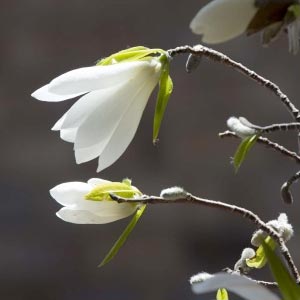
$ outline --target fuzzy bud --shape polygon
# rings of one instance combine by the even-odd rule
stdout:
[[[190,284],[198,283],[203,282],[206,280],[211,278],[214,277],[214,276],[210,274],[205,272],[200,272],[202,273],[199,273],[195,275],[193,275],[190,279]]]
[[[279,219],[272,220],[266,223],[266,224],[274,229],[282,238],[286,243],[291,237],[292,237],[294,232],[292,226],[288,221],[287,215],[285,213],[281,213],[278,218]],[[254,246],[259,247],[261,243],[262,239],[264,239],[267,237],[267,233],[260,229],[255,232],[254,233],[251,240],[251,244]]]
[[[161,197],[167,200],[174,200],[186,197],[187,193],[183,188],[175,186],[176,187],[167,188],[162,190],[160,194],[160,198]]]
[[[227,124],[228,128],[241,138],[243,139],[253,135],[256,134],[256,130],[253,128],[246,126],[244,122],[241,122],[241,120],[235,117],[231,117],[227,120]],[[243,119],[244,121],[244,118]]]
[[[250,248],[245,248],[242,252],[241,257],[236,263],[234,267],[234,271],[237,271],[241,273],[246,274],[250,271],[251,268],[247,265],[246,260],[249,259],[253,258],[256,254],[254,249]]]

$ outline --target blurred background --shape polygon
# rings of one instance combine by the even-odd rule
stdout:
[[[218,138],[217,133],[226,129],[226,120],[231,116],[244,116],[254,123],[262,125],[293,120],[277,98],[267,90],[225,66],[203,60],[198,70],[190,75],[185,72],[186,56],[176,57],[170,66],[175,88],[166,112],[157,147],[152,144],[152,122],[155,103],[155,92],[151,97],[134,140],[121,158],[108,169],[96,174],[97,160],[76,166],[71,144],[62,141],[57,133],[50,130],[59,117],[71,106],[74,100],[57,103],[40,102],[30,97],[32,92],[58,75],[75,68],[92,65],[99,59],[124,48],[139,45],[167,49],[182,45],[199,43],[199,38],[190,32],[189,23],[200,7],[209,2],[192,0],[187,3],[181,1],[135,0],[40,0],[12,1],[2,0],[0,14],[0,134],[1,138],[0,159],[0,193],[2,199],[0,213],[0,299],[19,300],[78,299],[129,300],[207,299],[192,294],[188,281],[190,276],[200,271],[216,272],[225,267],[233,267],[243,248],[250,245],[249,241],[254,225],[238,216],[208,208],[183,205],[150,206],[129,240],[112,262],[101,269],[96,267],[128,223],[129,219],[105,225],[77,225],[65,223],[54,215],[60,207],[49,195],[49,189],[62,182],[83,181],[96,177],[117,181],[125,177],[132,178],[134,185],[147,194],[159,194],[162,188],[178,185],[197,195],[246,207],[256,212],[265,220],[277,218],[279,212],[286,212],[298,233],[300,226],[300,191],[297,183],[293,189],[295,202],[293,206],[284,205],[280,198],[280,186],[300,168],[293,161],[259,145],[253,149],[237,175],[229,161],[237,146],[237,140]],[[300,57],[288,53],[286,36],[282,37],[268,48],[262,48],[258,35],[249,38],[243,37],[214,47],[277,83],[300,107]],[[271,135],[273,140],[280,141],[290,149],[296,150],[297,144],[295,133]],[[288,243],[296,262],[300,267],[299,234]],[[251,274],[260,279],[270,279],[269,270]]]

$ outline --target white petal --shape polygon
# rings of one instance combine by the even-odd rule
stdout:
[[[56,215],[63,220],[67,222],[78,224],[103,224],[113,222],[126,217],[133,213],[136,210],[132,208],[129,210],[122,208],[120,208],[121,212],[118,214],[96,214],[93,212],[86,210],[82,210],[77,208],[73,208],[65,207],[58,211]],[[117,204],[119,203],[114,203]]]
[[[100,155],[103,150],[109,142],[115,132],[119,127],[119,125],[127,111],[136,100],[140,100],[143,106],[144,107],[152,90],[157,83],[159,74],[149,63],[149,68],[143,70],[136,79],[125,83],[117,88],[114,94],[108,93],[107,98],[103,100],[90,116],[79,127],[74,146],[75,152],[76,162],[81,163],[92,159]],[[147,97],[142,98],[145,93],[143,89],[146,89]],[[150,84],[152,88],[144,88],[148,86]],[[141,115],[137,116],[140,120]]]
[[[229,40],[245,32],[245,31],[251,20],[257,12],[257,9],[254,4],[255,0],[215,0],[210,2],[199,11],[190,24],[190,28],[194,33],[203,35],[202,40],[203,42],[212,44],[219,43]]]
[[[156,78],[155,80],[146,82],[145,86],[141,89],[139,94],[135,97],[134,101],[122,117],[119,123],[102,153],[101,153],[99,158],[97,172],[98,172],[106,168],[115,162],[123,153],[125,151],[132,140],[135,134],[137,129],[144,110],[150,95],[156,84]]]
[[[72,128],[68,129],[64,129],[60,130],[60,138],[65,141],[69,142],[74,143],[76,136],[77,132],[77,128]]]
[[[87,94],[82,97],[77,101],[72,106],[67,112],[61,126],[64,129],[77,127],[83,123],[86,119],[92,113],[97,109],[104,109],[107,105],[106,101],[112,101],[115,96],[117,89],[123,89],[127,82],[128,81],[124,81],[124,82],[120,84],[116,87],[94,91]]]
[[[74,149],[75,153],[75,159],[77,164],[80,164],[94,159],[98,157],[102,152],[106,145],[108,141],[108,139],[106,139],[92,146],[84,148]]]
[[[96,201],[83,199],[83,200],[77,203],[76,209],[89,211],[99,216],[116,218],[117,219],[121,219],[126,217],[130,215],[135,211],[137,206],[135,204],[123,203],[118,203],[114,201],[110,200]],[[71,208],[75,209],[75,206]]]
[[[72,93],[59,94],[52,92],[49,91],[49,84],[46,85],[40,88],[31,94],[31,96],[37,99],[42,101],[57,102],[69,99],[76,97],[85,93],[85,92],[76,93],[70,92]]]
[[[64,221],[76,224],[103,224],[112,222],[117,220],[119,220],[109,216],[107,217],[102,216],[98,216],[89,211],[72,209],[67,207],[64,207],[57,212],[56,215]]]
[[[52,128],[53,131],[59,131],[60,129],[60,135],[61,139],[65,140],[65,141],[74,143],[77,132],[77,128],[72,128],[62,129],[62,126],[66,117],[67,113],[65,113],[55,124]]]
[[[262,299],[267,300],[279,300],[280,298],[276,295],[271,292],[265,287],[261,286],[254,282],[244,277],[236,275],[224,273],[217,273],[213,277],[206,280],[200,283],[196,283],[192,284],[192,290],[197,294],[199,294],[217,291],[220,288],[225,288],[230,291],[248,300]]]
[[[106,184],[112,182],[107,180],[96,178],[92,178],[90,179],[89,179],[87,183],[93,187],[97,186],[101,184]]]
[[[90,192],[91,188],[87,183],[79,182],[66,182],[68,183],[63,183],[56,186],[50,190],[50,194],[56,201],[62,205],[75,207],[78,203],[83,201],[87,201],[88,200],[84,200],[84,196]]]
[[[51,130],[56,131],[60,130],[64,121],[66,117],[66,112],[54,125]]]
[[[74,93],[82,93],[91,91],[99,89],[107,88],[115,85],[134,77],[149,64],[147,61],[135,61],[133,62],[127,62],[106,66],[95,66],[76,69],[63,74],[56,78],[51,81],[49,85],[49,92],[56,93],[62,95]]]

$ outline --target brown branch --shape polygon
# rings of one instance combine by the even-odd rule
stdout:
[[[262,285],[266,287],[273,288],[278,288],[278,283],[276,282],[272,282],[259,280],[253,279],[253,278],[249,276],[244,274],[240,274],[240,273],[229,268],[225,268],[221,271],[231,274],[237,274],[243,276],[252,281],[260,285]]]
[[[264,231],[275,240],[280,247],[281,252],[287,263],[292,273],[295,278],[297,283],[300,283],[300,276],[296,266],[294,263],[289,251],[280,235],[271,227],[264,222],[254,213],[244,208],[218,201],[211,200],[197,197],[187,192],[186,195],[178,198],[171,199],[167,199],[160,197],[143,195],[142,197],[129,199],[120,197],[114,194],[110,194],[111,198],[119,203],[130,203],[153,204],[162,204],[189,203],[204,206],[215,208],[231,212],[240,215],[255,224],[258,229],[262,229]]]
[[[281,102],[285,105],[292,115],[296,121],[300,121],[300,115],[299,111],[291,101],[286,94],[283,93],[278,86],[271,81],[258,74],[252,70],[240,63],[235,61],[222,53],[201,45],[197,45],[196,47],[186,46],[177,47],[173,49],[168,50],[168,53],[171,58],[177,55],[182,54],[192,54],[196,56],[202,57],[204,56],[209,59],[216,62],[224,64],[232,68],[258,83],[260,85],[265,87],[278,97],[280,98]]]
[[[291,158],[292,159],[298,163],[300,163],[300,156],[299,156],[294,152],[291,151],[287,149],[281,145],[271,141],[268,139],[264,137],[260,137],[257,139],[257,143],[260,144],[261,144],[278,152],[282,154],[287,157]],[[220,138],[231,137],[235,138],[240,139],[236,134],[230,131],[226,131],[222,133],[218,133]]]

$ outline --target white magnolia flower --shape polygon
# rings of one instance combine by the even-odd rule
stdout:
[[[102,170],[114,163],[126,149],[134,136],[149,97],[159,80],[162,66],[158,57],[149,57],[141,60],[126,61],[109,65],[88,67],[72,70],[54,79],[48,84],[35,91],[32,96],[39,100],[54,102],[66,100],[83,95],[58,121],[52,129],[59,131],[62,139],[68,142],[74,143],[74,147],[76,162],[80,164],[99,157],[98,171]]]
[[[286,0],[282,1],[274,0],[213,0],[201,9],[193,19],[190,24],[190,28],[194,33],[202,35],[202,41],[211,44],[221,43],[234,38],[244,33],[249,35],[262,31],[262,44],[267,45],[278,37],[280,33],[286,30],[288,33],[289,51],[295,55],[299,50],[299,39],[300,25],[299,21],[300,13],[300,5],[299,0]]]
[[[255,5],[255,0],[215,0],[210,2],[200,10],[190,23],[190,28],[194,33],[202,35],[202,41],[211,44],[220,43],[229,40],[238,36],[245,32],[251,20],[255,15],[258,9]]]
[[[248,300],[255,300],[259,299],[270,300],[279,300],[280,298],[266,288],[243,276],[233,274],[223,273],[218,273],[208,277],[204,281],[192,283],[192,290],[197,294],[201,294],[211,292],[215,292],[219,289],[225,289]]]
[[[135,187],[124,183],[113,183],[109,181],[95,178],[92,178],[87,183],[81,182],[69,182],[60,184],[51,189],[50,192],[51,196],[59,203],[64,206],[56,214],[58,217],[67,222],[78,224],[103,224],[113,222],[120,219],[125,218],[134,213],[139,206],[135,204],[125,203],[120,204],[112,200],[107,196],[109,192],[120,193],[120,189],[117,191],[113,190],[116,185],[120,188],[122,184],[124,185],[126,190],[132,193],[141,194]],[[98,187],[106,192],[102,194],[102,200],[90,200],[86,197]]]

